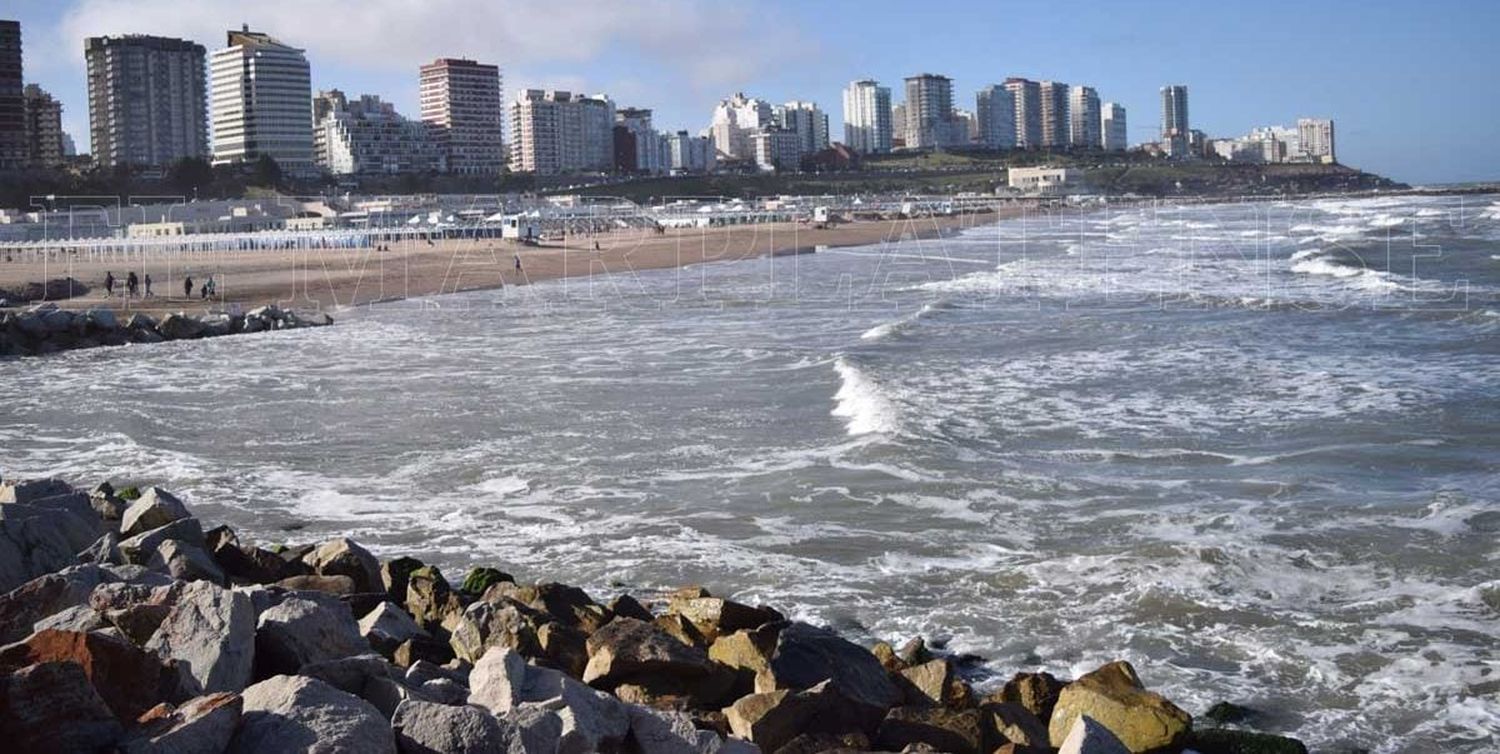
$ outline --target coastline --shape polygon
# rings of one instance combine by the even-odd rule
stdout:
[[[896,241],[929,238],[1021,215],[1027,207],[1010,205],[991,212],[845,223],[826,228],[790,223],[751,224],[712,228],[575,236],[560,243],[531,246],[493,239],[390,244],[388,250],[360,249],[273,250],[161,253],[130,260],[85,258],[59,251],[40,259],[0,263],[0,289],[15,289],[30,284],[70,277],[90,287],[86,294],[53,301],[61,308],[75,310],[107,308],[123,314],[137,312],[157,316],[176,311],[243,311],[268,305],[303,312],[334,312],[356,306],[444,294],[487,290],[559,279],[677,267]],[[114,296],[105,296],[102,280],[109,271],[121,281],[130,270],[153,276],[153,298],[124,298],[120,282]],[[218,292],[210,299],[182,295],[183,277],[192,277],[197,285],[212,274]]]
[[[840,751],[1102,754],[1108,752],[1306,754],[1298,740],[1231,726],[1254,718],[1254,710],[1225,702],[1196,717],[1148,688],[1130,663],[1115,660],[1073,680],[1040,672],[1017,672],[1004,686],[981,698],[966,676],[967,660],[932,647],[919,635],[862,647],[833,629],[793,620],[774,606],[743,604],[692,585],[659,594],[617,594],[605,603],[566,583],[521,581],[497,567],[479,565],[451,583],[437,568],[408,555],[382,561],[347,537],[292,545],[243,543],[229,527],[207,528],[180,499],[158,487],[116,489],[106,481],[85,492],[58,478],[0,484],[0,524],[25,523],[27,531],[0,526],[0,554],[27,556],[0,558],[0,634],[0,728],[25,750],[172,750],[192,740],[194,751],[302,750],[307,735],[329,750],[395,751],[634,752],[641,754],[795,754]]]

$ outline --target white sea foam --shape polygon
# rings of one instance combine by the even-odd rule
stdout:
[[[895,406],[876,383],[846,357],[840,354],[834,361],[834,368],[841,380],[841,385],[834,397],[835,405],[831,415],[846,419],[847,430],[850,435],[859,435],[877,433],[885,434],[895,432],[899,426],[899,415]]]

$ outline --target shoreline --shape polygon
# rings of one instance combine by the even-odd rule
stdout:
[[[804,754],[861,751],[946,751],[970,754],[1157,752],[1306,754],[1296,739],[1244,729],[1256,712],[1225,701],[1196,717],[1147,688],[1131,664],[1117,660],[1072,680],[1041,672],[1017,672],[1004,686],[982,698],[969,682],[965,658],[932,650],[920,636],[862,646],[829,628],[787,619],[778,607],[743,604],[692,585],[653,595],[621,593],[603,602],[566,583],[526,583],[493,566],[477,566],[452,583],[436,568],[408,555],[381,561],[350,538],[268,547],[241,540],[227,527],[207,528],[182,501],[160,487],[114,489],[107,481],[86,492],[56,478],[0,484],[0,555],[28,547],[26,559],[0,557],[0,727],[26,750],[148,750],[192,740],[196,751],[303,750],[313,742],[330,750],[395,751],[634,752],[641,754]]]

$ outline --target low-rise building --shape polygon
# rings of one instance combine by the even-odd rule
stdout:
[[[1043,167],[1026,168],[1014,167],[1008,170],[1007,183],[1012,190],[1031,195],[1055,195],[1063,193],[1077,185],[1081,176],[1078,170],[1065,168]]]
[[[333,175],[384,175],[446,171],[446,154],[444,148],[433,136],[430,127],[425,123],[404,118],[395,111],[394,106],[373,95],[365,95],[351,102],[338,89],[320,93],[314,102],[315,130],[314,135],[315,153],[319,166]]]

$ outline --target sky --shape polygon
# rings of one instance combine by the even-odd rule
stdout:
[[[1014,75],[1088,85],[1127,108],[1131,143],[1154,140],[1160,125],[1159,87],[1169,83],[1189,86],[1191,125],[1215,137],[1238,136],[1259,125],[1293,124],[1298,117],[1333,117],[1340,162],[1415,184],[1500,179],[1500,46],[1492,37],[1500,27],[1500,0],[1314,0],[1216,3],[1146,0],[1074,0],[1069,3],[955,0],[929,4],[900,0],[230,0],[0,0],[0,17],[22,22],[25,76],[64,102],[64,126],[84,152],[89,147],[83,38],[103,34],[144,33],[193,39],[211,50],[224,46],[224,31],[244,23],[307,50],[314,88],[379,95],[415,118],[418,65],[437,57],[468,57],[502,66],[508,100],[520,88],[554,88],[608,94],[619,106],[650,107],[658,129],[698,131],[707,125],[715,102],[738,91],[777,102],[811,99],[828,111],[833,139],[842,136],[841,90],[851,80],[875,77],[901,98],[901,79],[925,71],[953,77],[956,106],[972,110],[976,90]]]

